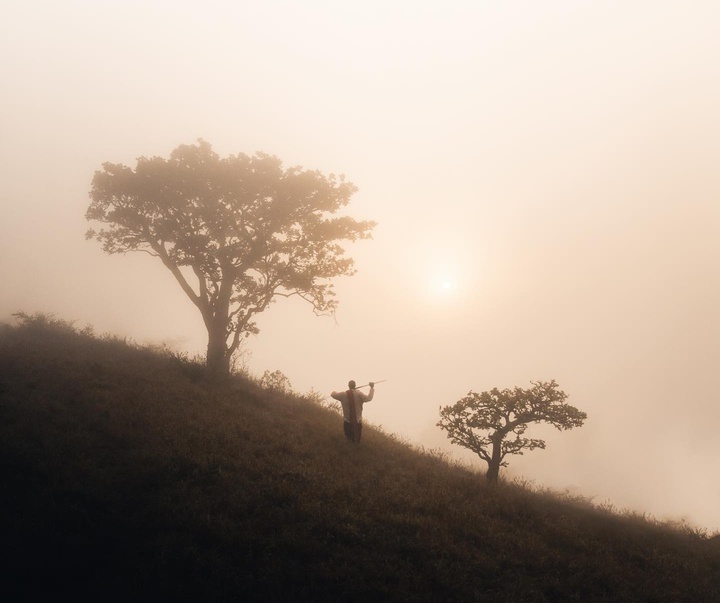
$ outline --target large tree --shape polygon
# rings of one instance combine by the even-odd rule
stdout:
[[[545,449],[544,440],[522,437],[530,423],[549,423],[561,431],[582,425],[588,415],[565,402],[567,395],[558,388],[558,384],[553,380],[549,382],[532,382],[532,387],[528,389],[519,388],[499,390],[495,388],[481,393],[472,392],[454,404],[440,408],[441,420],[436,424],[446,431],[452,443],[461,445],[476,453],[488,466],[486,477],[492,483],[497,482],[501,465],[507,467],[506,456],[512,454],[522,455],[524,450]]]
[[[279,296],[297,296],[310,303],[316,314],[333,314],[337,304],[330,278],[355,273],[352,259],[345,256],[340,242],[368,238],[375,223],[333,214],[346,205],[357,187],[341,178],[295,167],[284,169],[279,158],[265,154],[220,156],[203,139],[194,145],[180,145],[168,158],[138,158],[135,170],[120,164],[105,163],[94,175],[86,219],[102,223],[104,227],[87,231],[86,238],[99,240],[107,254],[141,251],[159,258],[200,312],[208,332],[207,363],[214,374],[228,374],[231,357],[245,336],[259,332],[254,319]]]

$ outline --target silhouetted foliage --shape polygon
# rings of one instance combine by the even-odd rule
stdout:
[[[219,157],[204,140],[194,145],[181,145],[172,152],[169,159],[140,157],[134,170],[123,165],[107,163],[94,175],[86,219],[106,224],[107,228],[88,230],[86,238],[99,240],[108,254],[141,251],[160,258],[200,312],[208,332],[207,364],[214,374],[228,374],[232,355],[244,336],[259,332],[253,319],[279,296],[298,296],[311,304],[316,314],[333,314],[337,304],[330,278],[354,273],[352,259],[345,257],[339,242],[370,237],[374,222],[331,216],[348,203],[356,187],[343,179],[296,167],[283,169],[280,159],[266,154]]]
[[[533,382],[530,389],[519,388],[499,390],[495,388],[480,394],[472,392],[453,405],[440,408],[441,420],[436,424],[447,432],[452,442],[470,449],[488,464],[487,479],[491,482],[497,482],[500,466],[508,466],[505,457],[510,454],[522,455],[524,450],[545,449],[544,440],[522,437],[530,423],[549,423],[561,431],[582,425],[588,415],[565,402],[567,395],[558,388],[558,384],[553,380],[549,382]],[[510,434],[515,434],[515,439],[507,439]]]

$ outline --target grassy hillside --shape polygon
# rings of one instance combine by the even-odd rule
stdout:
[[[1,568],[3,601],[516,601],[720,601],[720,541],[636,517],[616,515],[575,502],[505,484],[488,489],[479,475],[417,450],[368,426],[359,448],[345,441],[337,413],[301,397],[265,390],[240,377],[215,385],[207,382],[201,367],[180,358],[71,329],[66,323],[35,318],[20,326],[0,329],[0,518],[4,559]]]

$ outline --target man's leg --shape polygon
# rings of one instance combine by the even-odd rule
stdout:
[[[354,439],[353,427],[351,423],[349,421],[345,421],[343,422],[344,428],[344,433],[348,440],[353,441]]]

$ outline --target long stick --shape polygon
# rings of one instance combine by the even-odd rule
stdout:
[[[367,387],[371,384],[367,384],[356,387],[356,389],[365,388],[363,387]],[[373,382],[375,384],[381,383],[386,381],[388,380],[382,380]]]

